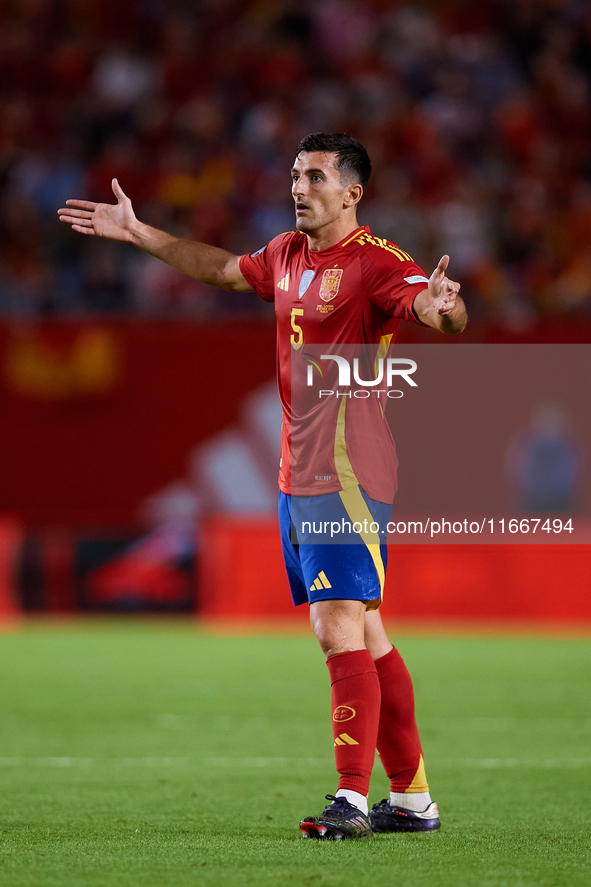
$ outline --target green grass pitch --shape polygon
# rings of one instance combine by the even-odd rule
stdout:
[[[298,828],[300,817],[321,812],[324,793],[335,791],[327,672],[315,640],[303,634],[228,636],[203,633],[190,622],[99,621],[61,625],[34,624],[0,638],[0,884],[15,887],[170,887],[179,885],[373,887],[591,885],[591,773],[590,646],[587,640],[489,636],[402,636],[398,644],[413,674],[431,792],[441,807],[442,831],[431,835],[379,835],[372,841],[333,843],[301,840]],[[387,795],[387,782],[376,760],[370,803]]]

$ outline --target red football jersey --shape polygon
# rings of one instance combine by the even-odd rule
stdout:
[[[384,416],[385,401],[373,396],[357,400],[346,391],[319,397],[318,388],[309,388],[311,376],[305,372],[311,364],[318,369],[318,359],[325,350],[314,346],[328,346],[333,354],[339,346],[347,357],[357,352],[351,346],[382,346],[380,354],[385,355],[388,347],[395,339],[401,319],[420,324],[412,308],[415,296],[426,288],[428,280],[421,268],[399,246],[371,234],[368,226],[360,227],[335,246],[321,251],[310,251],[306,235],[300,232],[289,232],[276,237],[265,248],[240,258],[241,272],[257,294],[266,301],[274,301],[277,321],[277,371],[279,392],[283,410],[283,422],[279,486],[283,492],[299,496],[313,496],[340,491],[358,483],[373,499],[392,503],[396,488],[397,459],[394,442]],[[336,361],[322,362],[323,388],[337,392],[339,376]],[[361,353],[364,379],[374,379],[367,348]]]

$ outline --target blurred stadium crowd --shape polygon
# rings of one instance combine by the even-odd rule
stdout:
[[[56,210],[70,195],[111,202],[110,180],[115,174],[143,220],[184,237],[207,241],[239,253],[255,249],[294,224],[288,173],[300,136],[312,131],[347,131],[366,143],[375,167],[359,219],[377,233],[399,243],[429,271],[445,251],[477,315],[514,325],[546,314],[590,312],[591,292],[591,7],[587,0],[446,0],[412,3],[407,0],[113,0],[0,0],[0,311],[6,316],[72,312],[128,312],[166,316],[203,316],[234,311],[269,311],[257,298],[214,291],[127,247],[75,235],[57,222]]]

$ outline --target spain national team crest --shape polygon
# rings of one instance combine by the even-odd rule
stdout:
[[[338,293],[343,272],[343,269],[335,268],[324,270],[319,293],[320,298],[326,302],[331,301]]]

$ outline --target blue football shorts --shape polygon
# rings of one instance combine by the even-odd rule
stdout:
[[[376,609],[382,601],[387,559],[387,525],[391,517],[392,505],[371,499],[359,485],[344,491],[312,497],[298,497],[279,492],[279,520],[284,559],[294,605],[332,599],[343,599],[365,601],[368,609]]]

